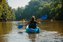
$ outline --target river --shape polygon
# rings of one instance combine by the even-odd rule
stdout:
[[[12,21],[14,22],[0,22],[0,42],[63,42],[63,22],[62,21],[58,21],[50,22],[51,21],[47,22],[43,22],[40,24],[37,25],[40,27],[41,31],[39,34],[29,34],[25,32],[25,27],[24,25],[23,29],[18,29],[17,26],[18,28],[18,23],[23,24],[25,24],[17,21]],[[21,33],[18,32],[22,31],[21,32]]]

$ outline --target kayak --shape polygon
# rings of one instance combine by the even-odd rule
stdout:
[[[26,30],[26,32],[29,33],[40,33],[40,31],[39,27],[35,28],[36,29],[30,28],[29,29],[27,25]]]

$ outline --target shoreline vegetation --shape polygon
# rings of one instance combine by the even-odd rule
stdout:
[[[62,0],[31,0],[27,6],[26,4],[25,8],[23,7],[18,7],[17,9],[13,9],[9,6],[7,1],[5,0],[1,0],[0,3],[0,21],[5,21],[3,22],[8,21],[17,21],[23,19],[29,20],[31,17],[32,16],[34,15],[37,19],[42,18],[42,16],[46,15],[47,19],[47,20],[51,20],[52,21],[55,20],[59,21],[63,21],[63,11],[62,13],[63,4],[62,6],[63,2]],[[54,19],[52,20],[50,19]]]

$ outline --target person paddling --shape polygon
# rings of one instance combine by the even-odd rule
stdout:
[[[28,27],[29,28],[33,28],[33,29],[37,28],[37,23],[39,23],[35,20],[35,16],[32,16],[31,20],[27,23]]]

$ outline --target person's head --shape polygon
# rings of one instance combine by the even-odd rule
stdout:
[[[35,21],[35,16],[32,16],[31,21]]]
[[[33,16],[31,17],[34,18],[35,21],[35,16]]]

